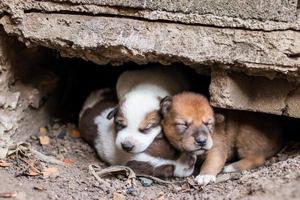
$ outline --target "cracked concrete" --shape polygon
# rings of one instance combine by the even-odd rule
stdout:
[[[210,86],[211,104],[216,107],[226,108],[230,109],[247,110],[257,112],[262,112],[293,117],[300,118],[300,98],[299,94],[300,88],[300,83],[291,83],[283,79],[276,79],[272,80],[262,77],[253,77],[237,73],[232,73],[221,70],[214,70],[212,73],[212,81]]]
[[[9,13],[14,21],[20,23],[25,13],[33,12],[60,13],[64,13],[82,15],[103,16],[107,15],[116,16],[121,16],[153,21],[164,21],[188,24],[221,27],[242,28],[254,30],[262,30],[266,31],[277,30],[300,30],[300,20],[296,8],[296,3],[294,0],[285,2],[271,0],[265,1],[258,1],[261,3],[253,3],[255,0],[245,2],[241,0],[241,4],[251,4],[257,7],[250,6],[242,8],[248,10],[246,13],[241,9],[240,4],[236,4],[237,1],[231,1],[231,9],[227,10],[221,7],[226,3],[212,1],[197,1],[197,3],[206,3],[206,5],[198,6],[201,12],[188,12],[185,10],[181,11],[179,10],[184,4],[178,5],[180,1],[172,1],[173,8],[169,6],[155,6],[159,2],[152,1],[148,2],[149,5],[141,6],[141,1],[91,1],[81,0],[83,1],[72,0],[68,1],[54,0],[41,1],[35,0],[24,0],[20,1],[10,0],[2,0],[0,3],[0,13],[5,12]],[[273,17],[264,17],[259,15],[266,15],[273,11]],[[176,5],[178,12],[171,11]],[[262,6],[261,10],[257,9],[258,5]],[[274,10],[270,9],[270,6],[276,7]],[[249,15],[247,16],[242,17],[243,14]],[[159,1],[160,3],[165,4],[165,2]],[[227,16],[225,12],[230,12]],[[242,15],[237,15],[240,11]],[[193,4],[185,4],[190,6]],[[278,20],[282,17],[282,20]]]
[[[21,44],[8,37],[4,32],[0,30],[0,110],[0,159],[5,157],[9,146],[14,141],[24,141],[29,135],[37,132],[40,127],[48,123],[48,113],[45,105],[42,109],[32,109],[30,103],[29,92],[33,90],[41,91],[40,94],[39,99],[45,98],[46,94],[50,92],[45,85],[46,80],[45,75],[46,73],[36,69],[37,58],[42,56],[43,52],[39,49],[31,57],[30,55],[34,50],[24,48]],[[35,72],[40,73],[40,78],[36,78],[33,74]],[[56,80],[52,77],[50,77],[51,81]],[[39,86],[43,84],[43,88]]]
[[[269,32],[253,31],[249,31],[237,29],[221,29],[210,27],[200,27],[189,25],[150,22],[133,19],[110,17],[97,17],[77,15],[71,15],[57,14],[29,13],[24,16],[21,26],[11,24],[9,17],[3,17],[1,21],[7,33],[18,36],[18,39],[28,45],[40,45],[59,50],[63,56],[72,57],[79,57],[96,63],[102,65],[110,63],[114,65],[120,65],[126,62],[132,61],[140,64],[145,64],[151,62],[159,62],[163,64],[171,64],[176,62],[180,62],[192,66],[206,65],[211,63],[220,64],[226,64],[233,69],[239,70],[251,74],[263,72],[265,76],[282,76],[297,79],[299,78],[299,67],[300,61],[299,57],[290,57],[286,55],[297,55],[300,51],[300,33],[293,31],[275,31]]]

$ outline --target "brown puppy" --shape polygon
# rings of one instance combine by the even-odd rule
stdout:
[[[185,151],[198,155],[205,154],[206,158],[201,168],[200,174],[196,177],[196,181],[201,185],[205,185],[216,180],[216,176],[223,168],[223,172],[235,172],[254,168],[262,165],[268,157],[272,156],[282,148],[282,127],[278,117],[259,113],[255,113],[240,111],[234,111],[224,110],[216,115],[213,111],[207,99],[201,95],[189,92],[185,92],[174,96],[173,98],[165,98],[162,102],[162,108],[164,118],[162,123],[165,135],[174,147],[181,151]],[[226,162],[235,158],[237,156],[240,160],[224,167]]]

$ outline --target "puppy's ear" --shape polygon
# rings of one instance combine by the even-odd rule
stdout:
[[[167,114],[169,111],[171,107],[172,101],[172,97],[168,96],[167,96],[163,98],[160,103],[160,111],[163,116]]]
[[[225,120],[225,116],[223,114],[217,113],[216,113],[214,117],[215,117],[215,123],[223,123]]]
[[[111,120],[114,116],[115,118],[116,113],[117,113],[119,108],[118,107],[117,105],[113,110],[108,113],[107,118],[109,120]]]

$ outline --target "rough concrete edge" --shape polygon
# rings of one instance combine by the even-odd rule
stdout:
[[[300,31],[300,20],[299,9],[297,12],[297,20],[294,22],[283,22],[268,20],[262,21],[255,19],[245,19],[222,16],[217,16],[210,14],[201,15],[197,14],[193,14],[175,13],[164,11],[141,10],[132,8],[116,7],[113,6],[89,5],[72,4],[55,2],[48,2],[29,0],[25,0],[17,4],[15,3],[10,3],[10,0],[5,0],[0,3],[0,14],[2,9],[7,10],[16,22],[20,22],[23,14],[27,12],[65,13],[83,15],[109,15],[133,18],[140,18],[144,20],[157,21],[167,21],[170,23],[179,23],[196,25],[220,27],[221,28],[237,28],[253,30],[271,31],[276,30],[293,30]]]
[[[286,94],[282,101],[283,101],[284,105],[282,106],[280,110],[269,111],[258,109],[254,107],[248,107],[246,108],[242,106],[242,107],[235,104],[231,101],[230,95],[230,91],[228,91],[228,83],[229,79],[227,78],[231,72],[221,68],[216,68],[211,71],[211,75],[212,81],[210,82],[214,84],[215,85],[210,84],[209,90],[210,96],[210,104],[214,107],[219,108],[239,110],[245,110],[253,112],[259,112],[285,116],[290,117],[296,118],[300,118],[300,115],[294,114],[297,109],[291,111],[289,107],[290,102],[288,101],[292,98],[296,91],[300,90],[300,83],[298,82],[293,82],[291,83],[287,81],[287,82],[291,87],[287,92],[286,90]],[[219,90],[215,90],[215,88],[224,88],[226,89],[221,92]],[[221,101],[215,99],[222,99]]]
[[[286,10],[275,10],[277,15],[271,17],[270,9],[263,13],[269,13],[270,15],[264,16],[258,16],[264,14],[260,13],[257,17],[256,10],[251,10],[252,16],[247,15],[248,9],[244,10],[244,13],[236,13],[237,8],[239,8],[234,6],[237,5],[242,6],[237,10],[248,8],[251,6],[246,6],[241,5],[239,1],[235,1],[221,2],[214,4],[213,1],[203,1],[195,0],[183,1],[185,0],[172,2],[173,1],[159,1],[155,0],[151,1],[143,1],[135,0],[129,1],[107,0],[46,0],[48,1],[69,4],[80,5],[78,4],[91,5],[107,6],[120,7],[124,7],[131,8],[139,10],[154,10],[171,12],[176,13],[181,13],[186,14],[193,13],[198,14],[201,9],[201,6],[196,3],[202,3],[203,7],[207,7],[205,6],[208,5],[208,9],[202,10],[202,12],[210,13],[209,9],[210,10],[214,10],[215,14],[214,15],[222,17],[225,16],[232,16],[234,15],[239,17],[242,19],[258,19],[260,20],[264,17],[268,18],[274,21],[280,21],[284,22],[289,21],[294,21],[296,17],[297,6],[297,2],[293,1],[281,1],[277,8],[277,9],[282,8]],[[233,11],[229,12],[228,13],[229,7],[223,8],[228,4],[232,7]],[[259,6],[258,11],[262,8],[266,8],[266,4],[262,6]],[[254,5],[255,0],[250,2]],[[269,7],[272,2],[268,1]],[[279,2],[274,1],[275,5]],[[290,19],[285,18],[289,15]]]
[[[212,66],[217,64],[220,66],[229,70],[237,71],[256,76],[264,76],[270,79],[277,77],[283,77],[291,81],[300,81],[300,71],[297,66],[285,66],[265,64],[241,62],[237,61],[233,63],[224,62],[213,60],[203,60],[196,63],[189,58],[181,56],[164,54],[162,53],[158,54],[155,52],[143,52],[143,54],[136,55],[133,49],[128,48],[126,45],[116,46],[112,45],[108,47],[101,45],[95,47],[85,48],[85,52],[80,52],[72,42],[61,38],[56,38],[55,41],[45,38],[38,39],[24,36],[22,29],[22,25],[16,25],[9,16],[0,17],[0,22],[4,27],[5,30],[9,35],[16,36],[18,40],[24,43],[28,46],[39,46],[39,45],[58,50],[63,57],[77,57],[85,60],[94,62],[100,65],[105,65],[109,63],[113,65],[121,65],[126,62],[132,61],[138,64],[146,64],[152,62],[159,62],[164,65],[169,65],[176,62],[179,62],[197,69],[202,65],[208,65]],[[109,57],[108,58],[104,51],[102,57],[98,54],[94,54],[101,50],[110,51],[117,51],[120,55],[117,60]]]

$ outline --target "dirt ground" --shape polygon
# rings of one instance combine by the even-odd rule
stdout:
[[[26,142],[32,145],[32,147],[47,156],[53,156],[59,160],[63,161],[64,165],[56,165],[42,162],[33,155],[27,152],[23,152],[15,153],[5,160],[0,162],[0,198],[27,200],[32,199],[113,199],[117,200],[128,199],[157,199],[161,200],[166,199],[300,199],[300,156],[299,152],[300,146],[298,142],[290,143],[289,147],[284,150],[278,155],[268,160],[265,166],[259,168],[251,171],[247,171],[240,174],[224,174],[219,176],[216,184],[201,187],[195,186],[191,178],[186,182],[171,184],[151,183],[151,180],[146,179],[146,183],[151,184],[147,187],[143,186],[141,181],[137,180],[135,185],[129,186],[124,176],[120,175],[103,178],[103,182],[99,183],[89,170],[89,165],[95,164],[105,168],[105,164],[98,159],[93,149],[80,139],[79,134],[72,125],[60,124],[55,124],[48,129],[41,129],[39,133],[30,137]]]

